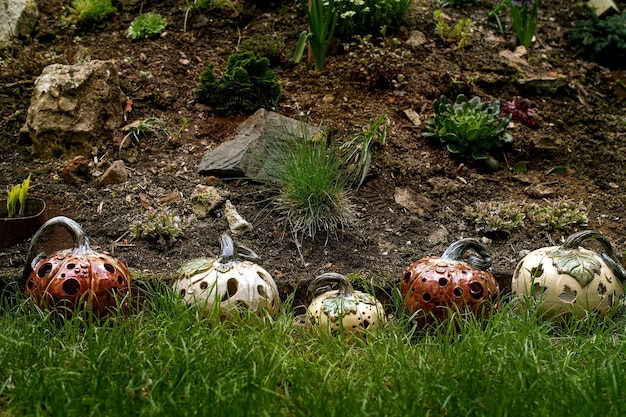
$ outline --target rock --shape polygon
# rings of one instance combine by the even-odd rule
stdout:
[[[598,17],[603,18],[611,15],[620,13],[619,9],[613,0],[589,0],[586,5],[593,10]]]
[[[523,58],[527,53],[527,49],[523,46],[518,46],[514,51],[506,50],[499,52],[499,55],[505,58],[514,63],[522,65],[527,66],[529,65],[527,61]]]
[[[442,226],[432,232],[426,239],[427,242],[430,246],[434,246],[441,243],[445,243],[448,239],[450,233],[449,232],[445,227]]]
[[[8,42],[14,37],[25,37],[29,36],[35,27],[39,18],[39,12],[36,3],[31,0],[0,0],[0,43]]]
[[[530,196],[534,198],[545,198],[551,196],[555,193],[553,189],[545,185],[541,184],[534,184],[526,189],[526,193]]]
[[[199,184],[193,189],[191,196],[191,204],[192,210],[198,219],[204,219],[216,208],[224,202],[224,198],[215,187]]]
[[[412,122],[415,127],[417,127],[421,126],[421,120],[419,114],[413,109],[405,109],[403,112],[408,119]]]
[[[395,203],[411,212],[416,214],[421,217],[425,216],[426,212],[432,212],[436,210],[437,206],[433,201],[422,195],[418,194],[407,188],[396,188],[394,192],[394,199]]]
[[[124,162],[122,160],[118,160],[113,162],[109,168],[104,172],[99,181],[101,186],[105,186],[111,184],[121,183],[125,182],[128,178],[128,171],[125,166]]]
[[[568,85],[567,78],[562,75],[557,76],[529,77],[528,78],[517,80],[516,82],[522,91],[526,93],[539,95],[550,94],[554,95],[558,93]]]
[[[125,98],[120,86],[118,75],[111,62],[98,60],[74,65],[65,65],[55,64],[46,67],[35,83],[26,121],[20,132],[21,138],[33,143],[32,151],[34,156],[43,159],[64,156],[72,157],[79,154],[88,155],[92,152],[93,147],[101,144],[103,138],[110,138],[122,120],[122,111]]]
[[[203,157],[199,165],[198,171],[200,175],[207,176],[211,175],[224,178],[236,178],[244,176],[256,180],[262,180],[267,178],[267,168],[273,162],[269,151],[276,142],[296,137],[311,137],[320,130],[307,124],[261,108],[253,115],[237,127],[236,132],[232,135],[232,139],[222,143],[218,147],[207,152]]]
[[[85,182],[90,180],[89,166],[89,162],[86,158],[81,155],[77,155],[62,168],[61,173],[63,177],[66,184],[71,185],[78,185]]]
[[[405,45],[413,49],[414,49],[428,42],[427,41],[425,34],[420,31],[416,30],[411,30],[409,33],[409,38],[405,41]]]
[[[251,224],[244,219],[237,211],[233,204],[228,200],[226,200],[224,213],[229,225],[230,230],[233,235],[238,236],[243,234],[253,229]]]

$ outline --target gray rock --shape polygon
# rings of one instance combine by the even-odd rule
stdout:
[[[39,12],[35,2],[32,0],[0,0],[0,43],[6,42],[10,41],[13,37],[24,37],[30,35],[36,25],[39,18]]]
[[[425,239],[430,246],[434,246],[441,243],[445,243],[447,241],[450,234],[448,230],[445,227],[441,226],[434,231]]]
[[[198,171],[199,175],[208,176],[212,175],[223,178],[235,178],[246,177],[256,180],[262,180],[267,178],[267,169],[273,162],[270,150],[281,141],[314,136],[319,130],[318,128],[264,109],[260,109],[253,115],[238,126],[231,139],[221,144],[216,148],[208,151],[203,157],[199,165]]]
[[[89,155],[94,147],[100,146],[103,139],[110,139],[122,120],[122,111],[125,97],[120,87],[118,75],[111,62],[97,60],[75,65],[65,65],[55,64],[44,68],[41,76],[36,80],[25,124],[20,131],[21,138],[32,142],[33,146],[32,151],[35,157],[43,158],[72,157],[80,154]]]
[[[416,30],[411,30],[409,33],[409,37],[406,41],[405,44],[409,47],[414,49],[418,47],[427,43],[427,39],[425,35],[425,34],[420,31]]]

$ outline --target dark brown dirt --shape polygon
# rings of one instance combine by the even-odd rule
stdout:
[[[493,269],[503,288],[507,286],[521,250],[531,250],[557,242],[571,232],[547,232],[531,224],[508,235],[481,235],[462,217],[465,207],[479,201],[540,202],[565,197],[587,205],[590,224],[570,231],[592,228],[606,235],[622,256],[626,250],[626,107],[610,83],[618,74],[576,58],[564,39],[564,32],[581,14],[572,1],[558,0],[540,6],[537,38],[524,71],[538,75],[559,74],[567,78],[567,85],[554,94],[524,92],[511,81],[517,70],[498,54],[511,43],[492,40],[500,34],[495,23],[485,18],[497,2],[484,0],[459,8],[444,8],[452,23],[465,16],[474,20],[470,45],[462,51],[436,37],[432,12],[441,6],[434,0],[415,1],[407,24],[397,36],[406,41],[410,29],[424,32],[428,43],[416,48],[404,71],[409,83],[401,91],[369,89],[354,78],[342,47],[328,58],[324,72],[314,72],[311,65],[290,63],[288,57],[306,23],[295,1],[276,1],[263,6],[247,3],[239,15],[215,12],[192,15],[184,32],[185,1],[165,1],[121,7],[114,21],[93,30],[61,28],[65,1],[40,0],[41,21],[34,37],[0,52],[0,148],[2,155],[0,169],[4,188],[33,173],[31,195],[47,199],[52,214],[63,214],[80,222],[96,246],[122,258],[139,278],[171,278],[178,265],[191,258],[219,253],[219,235],[229,227],[221,214],[191,224],[184,237],[167,249],[145,239],[131,239],[128,227],[146,211],[139,199],[154,207],[167,204],[180,215],[189,216],[191,189],[206,180],[195,173],[203,153],[223,141],[245,117],[216,117],[208,107],[196,103],[192,92],[206,61],[212,61],[221,72],[229,55],[236,52],[238,43],[254,33],[275,33],[286,38],[285,60],[274,68],[285,92],[278,112],[316,124],[326,123],[338,139],[386,112],[392,123],[387,144],[375,152],[368,180],[354,197],[360,219],[354,228],[329,239],[322,235],[303,241],[302,257],[281,223],[267,211],[267,196],[262,186],[242,180],[221,183],[240,213],[254,224],[254,231],[241,239],[260,254],[263,265],[277,278],[283,299],[299,284],[298,299],[308,281],[324,271],[359,272],[389,290],[397,287],[403,270],[416,260],[429,255],[440,255],[451,242],[463,237],[483,238],[494,259]],[[156,137],[120,154],[132,174],[127,183],[98,188],[96,177],[79,185],[67,185],[59,172],[69,159],[46,161],[32,159],[28,143],[18,142],[18,132],[25,120],[33,84],[43,67],[52,63],[74,63],[77,56],[115,61],[126,96],[134,102],[129,122],[151,116],[163,119],[171,131],[178,131],[184,118],[190,122],[174,141]],[[432,102],[442,94],[452,97],[461,92],[504,103],[519,95],[531,98],[539,114],[539,125],[535,129],[516,123],[511,131],[516,143],[496,155],[503,168],[492,173],[470,159],[455,158],[439,143],[422,139],[423,124],[415,127],[403,113],[413,108],[424,121],[432,116]],[[158,39],[130,42],[125,31],[142,6],[144,12],[158,12],[169,20],[167,33]],[[25,263],[28,241],[0,253],[0,275],[10,276]],[[89,156],[91,172],[102,171],[118,157],[115,138]],[[394,202],[395,188],[409,188],[418,195],[421,210],[410,212]],[[429,243],[428,237],[444,227],[448,234],[440,243]],[[514,174],[511,168],[523,160],[529,169],[524,175]],[[543,198],[531,191],[539,183],[552,191]],[[566,166],[567,173],[547,174],[555,166]]]

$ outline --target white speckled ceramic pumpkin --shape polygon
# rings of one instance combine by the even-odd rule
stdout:
[[[534,251],[525,256],[516,267],[512,280],[512,293],[517,295],[522,306],[538,309],[538,313],[549,319],[559,319],[568,315],[580,318],[593,311],[605,316],[614,313],[618,306],[618,302],[623,292],[622,284],[626,277],[626,272],[618,259],[610,243],[598,232],[587,230],[572,235],[560,246],[545,247]],[[603,248],[599,253],[580,247],[583,242],[594,238]]]
[[[223,319],[230,313],[245,309],[261,315],[264,310],[273,317],[278,313],[280,302],[278,290],[275,282],[271,275],[259,265],[247,260],[240,261],[232,240],[227,234],[221,236],[222,253],[219,258],[202,258],[189,261],[179,268],[177,279],[174,284],[174,290],[180,294],[188,304],[194,305],[207,314],[217,307]],[[254,259],[258,258],[254,252],[244,246],[239,245],[247,253],[240,253],[239,256]]]
[[[338,332],[342,331],[347,334],[363,334],[365,330],[375,330],[383,326],[386,322],[385,312],[381,303],[372,295],[354,289],[350,283],[343,275],[336,273],[325,273],[314,279],[309,286],[307,293],[310,303],[307,309],[306,322],[307,326],[319,325],[333,332]]]

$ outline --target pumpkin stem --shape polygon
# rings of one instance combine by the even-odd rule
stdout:
[[[626,281],[626,272],[615,252],[613,247],[609,241],[603,235],[596,231],[592,230],[585,230],[573,234],[567,238],[562,247],[566,249],[578,249],[585,240],[594,239],[600,244],[604,250],[599,253],[599,254],[612,271],[618,280],[623,283]]]
[[[92,253],[89,243],[89,239],[80,225],[70,218],[63,216],[57,216],[44,223],[38,230],[32,238],[26,261],[23,277],[23,283],[25,283],[35,266],[39,261],[47,256],[44,252],[37,253],[41,244],[43,238],[48,231],[53,228],[59,226],[64,228],[70,235],[73,241],[73,252],[77,255],[83,255]]]
[[[333,272],[329,272],[318,276],[309,284],[307,291],[307,299],[309,304],[316,297],[326,292],[334,290],[338,290],[338,295],[347,295],[353,293],[354,290],[351,284],[344,275]]]
[[[218,260],[221,264],[232,263],[237,263],[239,258],[242,258],[248,260],[255,260],[260,258],[251,248],[237,242],[236,247],[232,239],[228,234],[225,233],[220,236],[220,243],[222,252]]]
[[[451,244],[442,255],[441,258],[445,260],[458,262],[463,260],[464,253],[468,250],[473,250],[479,255],[469,255],[467,263],[478,269],[486,271],[491,267],[491,256],[487,250],[478,240],[471,238],[464,238],[466,239],[461,239]]]

